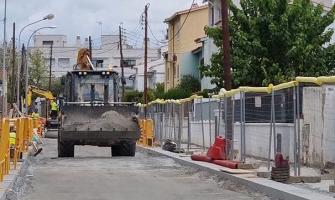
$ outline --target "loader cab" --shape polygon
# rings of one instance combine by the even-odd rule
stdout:
[[[84,102],[105,103],[118,102],[118,93],[119,81],[118,73],[113,71],[72,71],[67,74],[63,81],[65,85],[65,97],[67,102]]]

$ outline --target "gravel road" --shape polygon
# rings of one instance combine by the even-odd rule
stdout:
[[[44,139],[45,143],[42,153],[36,157],[26,160],[26,164],[16,182],[12,191],[8,193],[7,200],[17,200],[21,199],[30,200],[56,200],[60,199],[65,200],[132,200],[155,200],[159,199],[166,200],[178,199],[183,200],[216,200],[220,199],[231,200],[246,200],[255,199],[267,200],[271,198],[242,186],[201,171],[192,168],[179,165],[169,158],[150,154],[144,150],[138,150],[135,157],[126,158],[124,157],[110,157],[110,148],[102,148],[86,146],[75,146],[75,158],[57,158],[57,140],[51,139]]]

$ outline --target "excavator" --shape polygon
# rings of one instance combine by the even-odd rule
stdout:
[[[51,92],[47,90],[41,89],[37,87],[33,86],[29,85],[31,86],[28,86],[28,90],[27,103],[30,108],[32,101],[32,97],[33,93],[38,94],[45,97],[48,103],[49,101],[50,105],[52,102],[56,100]],[[49,130],[57,130],[58,128],[59,123],[58,120],[58,116],[52,116],[48,114],[49,113],[47,110],[47,113],[46,128]]]
[[[89,49],[83,48],[78,51],[77,63],[73,66],[73,70],[64,75],[61,82],[65,86],[64,99],[60,109],[60,123],[58,131],[58,157],[74,157],[74,150],[76,145],[87,145],[103,147],[111,147],[111,156],[135,156],[136,148],[136,142],[140,137],[141,132],[137,117],[138,109],[135,102],[119,102],[120,97],[119,92],[120,88],[121,76],[112,69],[97,71],[90,60],[91,55]]]

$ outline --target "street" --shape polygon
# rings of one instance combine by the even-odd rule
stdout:
[[[33,176],[30,183],[26,184],[27,190],[27,195],[22,199],[31,200],[54,200],[58,199],[69,200],[97,200],[118,199],[123,200],[144,199],[148,200],[161,199],[167,200],[171,199],[198,200],[209,199],[213,200],[220,199],[234,200],[238,199],[247,200],[252,198],[242,194],[223,189],[218,184],[201,179],[193,174],[197,171],[179,165],[169,158],[149,154],[143,150],[138,150],[135,158],[129,157],[110,158],[110,148],[102,148],[86,146],[82,147],[75,147],[75,158],[63,159],[57,159],[57,140],[51,139],[45,139],[45,144],[42,153],[36,157],[38,164],[32,168]],[[24,176],[32,176],[28,174]]]

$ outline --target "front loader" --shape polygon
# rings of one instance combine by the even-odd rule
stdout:
[[[112,156],[135,156],[136,146],[136,142],[140,137],[140,128],[136,117],[137,109],[136,103],[119,102],[119,86],[120,78],[117,72],[108,70],[102,71],[93,70],[89,64],[91,62],[85,64],[86,68],[81,66],[83,62],[78,62],[73,71],[68,72],[66,76],[62,78],[62,82],[65,86],[65,98],[60,108],[60,124],[58,132],[58,157],[74,157],[74,149],[75,145],[90,145],[104,147],[111,147],[111,152]],[[82,51],[78,56],[83,55]]]

